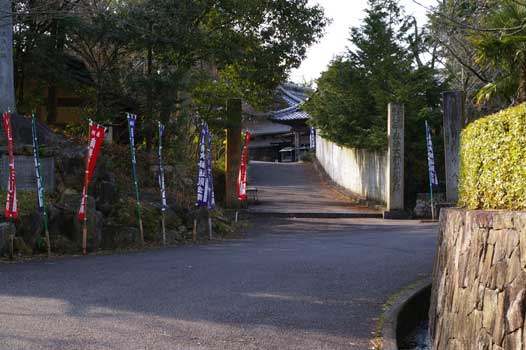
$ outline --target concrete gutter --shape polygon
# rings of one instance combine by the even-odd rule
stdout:
[[[411,302],[425,294],[431,286],[431,279],[429,278],[420,282],[409,290],[403,292],[391,305],[384,315],[384,323],[382,331],[383,346],[382,350],[398,350],[397,338],[397,334],[400,328],[401,324],[404,320],[402,319],[408,311],[408,307],[410,306]]]

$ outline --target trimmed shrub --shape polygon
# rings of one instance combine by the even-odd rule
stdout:
[[[526,209],[526,103],[502,111],[496,114],[483,118],[472,123],[462,132],[459,187],[459,205],[471,209],[497,209],[520,210]]]

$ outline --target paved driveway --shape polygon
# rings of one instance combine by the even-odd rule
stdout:
[[[93,256],[0,266],[0,349],[11,350],[54,349],[97,349],[178,349],[182,350],[205,349],[302,349],[366,349],[382,304],[390,295],[409,283],[429,275],[434,251],[434,227],[420,224],[350,219],[267,219],[254,222],[246,240],[112,256]]]
[[[371,209],[350,200],[329,186],[325,185],[311,163],[275,163],[251,161],[249,167],[249,185],[258,187],[259,204],[250,206],[251,211],[257,213],[296,213],[300,216],[308,216],[308,214],[318,214],[323,213],[335,216],[364,215],[382,216],[378,210]]]

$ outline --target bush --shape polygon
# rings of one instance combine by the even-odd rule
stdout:
[[[502,111],[496,114],[475,121],[462,132],[461,145],[461,163],[459,185],[459,205],[474,209],[500,209],[519,210],[526,209],[526,105],[522,104]]]
[[[311,162],[313,161],[314,153],[311,151],[309,151],[309,152],[305,154],[300,157],[300,160],[304,162]]]

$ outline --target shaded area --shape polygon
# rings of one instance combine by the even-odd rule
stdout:
[[[0,315],[2,322],[0,333],[0,349],[7,349],[186,349],[368,349],[370,336],[383,303],[389,296],[409,283],[429,275],[434,252],[434,226],[417,224],[413,222],[386,222],[374,220],[270,219],[255,222],[246,240],[137,253],[118,256],[95,256],[0,266]]]
[[[428,286],[419,291],[409,299],[399,312],[398,319],[397,332],[398,348],[401,350],[426,350],[430,349],[429,327],[429,314],[431,294],[431,285]]]
[[[260,213],[270,213],[274,212],[281,213],[324,213],[341,214],[356,213],[380,214],[380,212],[359,204],[322,183],[318,174],[311,163],[272,163],[251,161],[249,167],[249,186],[255,186],[258,190],[259,204],[249,206],[251,212]]]

